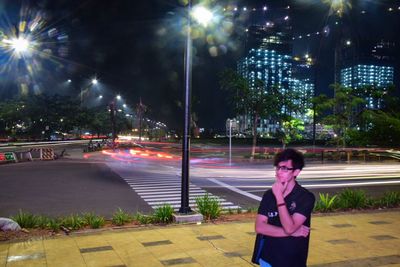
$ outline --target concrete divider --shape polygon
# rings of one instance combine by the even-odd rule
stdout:
[[[28,152],[30,152],[32,160],[41,160],[42,156],[42,152],[41,148],[33,148]]]
[[[28,161],[33,161],[32,156],[30,151],[27,151],[23,152],[15,152],[16,157],[19,162]]]

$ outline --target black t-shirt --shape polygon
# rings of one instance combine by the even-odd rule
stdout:
[[[276,237],[264,236],[265,241],[263,250],[260,257],[273,266],[274,267],[302,267],[306,266],[309,243],[309,237]],[[314,206],[315,198],[313,194],[301,186],[296,181],[296,184],[291,192],[284,199],[290,215],[297,213],[304,215],[307,218],[303,225],[310,227],[311,213]],[[263,197],[257,213],[268,217],[268,223],[275,226],[282,227],[279,216],[275,197],[271,189],[266,191]]]

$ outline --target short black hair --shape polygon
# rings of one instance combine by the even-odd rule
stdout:
[[[290,148],[288,148],[276,154],[274,160],[274,166],[278,166],[279,163],[283,161],[285,161],[292,160],[292,164],[294,169],[298,169],[303,170],[301,169],[305,166],[303,154],[300,152],[294,149]]]

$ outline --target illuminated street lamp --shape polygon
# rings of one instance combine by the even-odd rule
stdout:
[[[30,42],[26,39],[22,37],[18,37],[20,38],[15,38],[8,41],[9,40],[4,40],[4,42],[9,43],[16,53],[21,54],[27,52],[29,48],[30,44]]]
[[[187,22],[186,45],[185,56],[184,75],[185,79],[185,98],[184,121],[184,133],[182,145],[182,165],[181,188],[181,206],[178,212],[186,214],[192,211],[189,205],[189,184],[190,142],[190,125],[191,103],[191,86],[192,64],[192,47],[191,24],[192,15],[196,21],[205,26],[210,22],[213,17],[211,12],[204,7],[199,6],[192,9],[192,1],[189,0],[187,10],[188,11]]]

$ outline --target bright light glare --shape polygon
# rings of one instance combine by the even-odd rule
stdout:
[[[192,15],[196,20],[196,21],[204,26],[207,26],[210,21],[211,21],[213,17],[213,13],[209,10],[206,8],[202,6],[195,6],[192,11]]]
[[[119,100],[121,100],[121,96],[119,95],[118,95],[115,97]]]
[[[11,45],[14,50],[18,53],[23,53],[27,51],[29,47],[29,41],[26,39],[20,37],[20,38],[17,39],[17,38],[11,40]]]
[[[98,81],[95,77],[92,81],[92,84],[95,85],[99,82]]]

